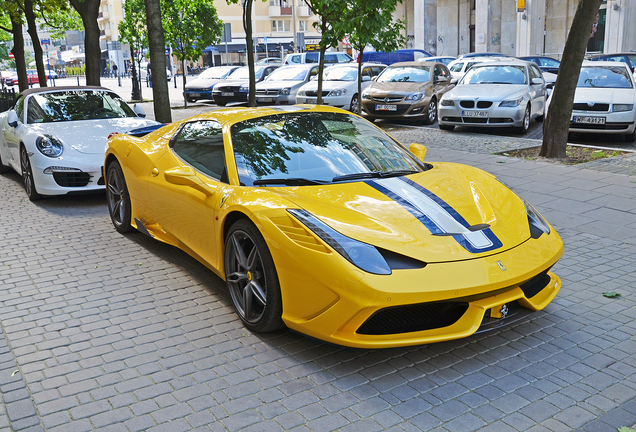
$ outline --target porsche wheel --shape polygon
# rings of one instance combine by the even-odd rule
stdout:
[[[427,108],[426,117],[425,117],[423,122],[425,125],[429,125],[434,124],[437,119],[437,105],[436,100],[433,96],[430,101]]]
[[[20,157],[21,173],[26,194],[31,201],[39,200],[43,197],[37,192],[34,180],[32,169],[26,148],[23,146],[21,146],[20,151]]]
[[[250,221],[243,219],[233,224],[229,231],[225,240],[225,253],[224,258],[226,282],[232,301],[239,316],[245,326],[252,331],[259,332],[266,332],[275,330],[284,326],[281,318],[282,312],[282,303],[279,283],[273,261],[268,248],[262,236],[258,230]]]
[[[108,166],[106,174],[106,191],[108,208],[112,223],[118,232],[123,233],[129,232],[133,230],[131,223],[131,205],[130,198],[121,166],[117,161],[113,161]]]

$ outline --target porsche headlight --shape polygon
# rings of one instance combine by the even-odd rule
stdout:
[[[290,95],[291,91],[291,89],[289,88],[286,88],[282,89],[280,94],[285,96]]]
[[[327,95],[330,96],[340,96],[348,94],[346,89],[336,89],[338,90],[333,90]]]
[[[450,99],[442,98],[440,102],[440,105],[443,106],[455,106],[455,105],[454,101]]]
[[[414,93],[409,95],[403,100],[409,101],[407,100],[417,101],[424,98],[425,97],[425,93]]]
[[[62,143],[53,137],[49,135],[38,136],[35,143],[38,150],[44,155],[52,158],[61,156],[63,152],[63,147]]]
[[[518,98],[510,100],[506,100],[502,101],[499,105],[499,107],[515,107],[519,106],[523,99],[523,97],[522,96],[518,97]]]
[[[384,275],[391,274],[391,269],[381,254],[374,246],[355,240],[340,233],[333,229],[305,210],[297,209],[286,210],[290,213],[330,246],[350,262],[359,268],[367,272],[375,274]]]
[[[613,107],[613,112],[623,112],[630,111],[633,109],[634,105],[632,104],[614,104]]]

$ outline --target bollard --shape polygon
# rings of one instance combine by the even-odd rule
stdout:
[[[176,82],[177,80],[176,73],[174,77],[173,76],[174,82],[174,87],[176,90],[177,86],[177,82]]]
[[[77,85],[79,88],[80,85],[79,74],[77,77]]]
[[[122,87],[121,80],[121,76],[118,75],[118,83],[119,87]]]

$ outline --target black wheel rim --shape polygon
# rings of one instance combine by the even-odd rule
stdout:
[[[351,112],[356,113],[357,115],[358,111],[359,102],[357,96],[355,96],[352,98],[351,105]]]
[[[107,200],[111,218],[116,225],[121,225],[124,223],[125,213],[125,187],[122,173],[118,169],[112,168],[108,170],[107,185]]]
[[[257,324],[263,316],[267,303],[267,284],[260,252],[252,237],[246,231],[238,230],[229,235],[226,256],[226,280],[232,300],[241,318],[249,324]]]
[[[525,130],[529,129],[530,119],[530,113],[529,108],[526,108],[525,114],[523,119],[524,123],[523,125],[524,129]]]
[[[21,168],[22,174],[25,190],[28,196],[32,196],[34,187],[33,182],[33,177],[29,159],[26,150],[22,147]]]

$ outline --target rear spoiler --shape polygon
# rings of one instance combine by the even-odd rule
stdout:
[[[133,129],[125,133],[129,135],[137,137],[141,137],[146,135],[166,125],[164,124],[159,124],[155,125],[147,126],[144,127]]]

